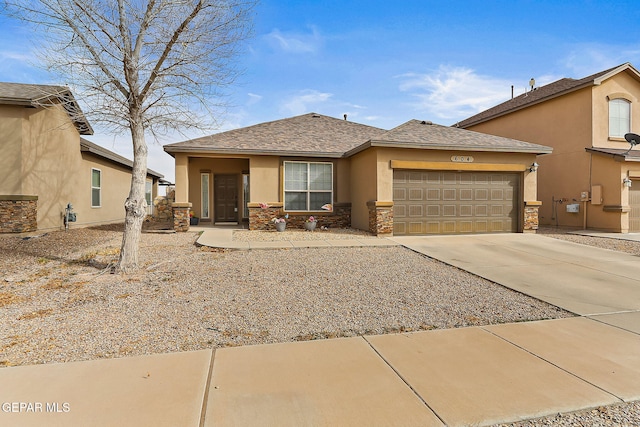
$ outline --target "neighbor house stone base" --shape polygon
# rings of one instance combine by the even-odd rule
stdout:
[[[369,201],[367,204],[369,212],[369,232],[375,235],[391,235],[393,232],[393,202],[375,201]]]
[[[162,221],[171,220],[173,216],[173,211],[172,207],[175,200],[175,189],[170,192],[165,196],[158,196],[153,200],[154,207],[153,212],[153,216],[155,220]]]
[[[37,206],[38,196],[14,195],[0,195],[0,233],[14,233],[31,232],[37,230]]]
[[[539,224],[539,209],[542,203],[539,201],[525,201],[524,212],[524,217],[523,232],[534,232],[538,230]]]
[[[334,228],[347,228],[351,226],[351,203],[337,203],[333,205],[333,211],[327,211],[304,213],[295,212],[295,213],[284,211],[282,202],[275,202],[266,204],[252,203],[248,203],[249,213],[249,230],[274,230],[276,225],[271,221],[275,218],[280,218],[288,214],[287,223],[287,229],[304,229],[304,223],[310,216],[314,216],[317,222],[317,230],[323,227]]]
[[[192,204],[190,203],[176,203],[174,202],[172,206],[173,218],[173,222],[174,230],[178,232],[185,232],[189,230],[190,222],[190,215],[189,215]]]

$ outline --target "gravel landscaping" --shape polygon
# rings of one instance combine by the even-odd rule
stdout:
[[[195,245],[198,233],[143,233],[140,251],[140,272],[127,275],[110,274],[107,266],[118,258],[122,225],[117,225],[47,233],[33,236],[0,235],[0,367],[74,361],[232,346],[459,327],[565,317],[570,313],[400,247],[318,248],[239,251],[215,250]],[[565,425],[638,425],[640,410],[637,402],[516,424],[510,426]],[[283,233],[235,231],[233,239],[300,239],[343,238],[377,238],[355,230],[304,231],[292,230]],[[640,243],[566,235],[563,230],[543,229],[541,233],[553,237],[640,254]],[[150,223],[148,228],[164,228]]]
[[[196,233],[159,234],[143,233],[140,253],[141,269],[137,274],[111,275],[105,267],[117,259],[121,236],[118,225],[50,233],[26,239],[13,235],[0,236],[0,263],[5,267],[0,289],[0,365],[5,366],[86,360],[208,348],[479,325],[563,317],[571,315],[562,310],[399,247],[355,248],[319,248],[237,251],[212,250],[195,246]],[[376,238],[357,231],[306,232],[293,230],[282,233],[272,232],[255,233],[256,239],[277,238],[293,234],[306,239],[330,235],[337,238]]]

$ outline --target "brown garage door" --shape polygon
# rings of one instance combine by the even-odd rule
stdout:
[[[468,172],[394,170],[394,235],[428,234],[482,233],[499,232],[516,232],[518,227],[518,202],[519,175],[514,173]]]
[[[629,213],[629,232],[640,232],[640,180],[635,180],[632,182],[632,186],[629,190],[629,204],[631,209]]]

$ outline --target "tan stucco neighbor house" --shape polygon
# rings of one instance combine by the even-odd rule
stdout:
[[[553,153],[539,158],[539,197],[543,204],[540,211],[540,223],[544,224],[603,230],[614,232],[640,232],[640,149],[631,147],[624,137],[625,133],[638,133],[640,129],[640,73],[629,62],[581,79],[564,78],[521,95],[460,122],[458,127],[485,133],[553,146]]]
[[[537,229],[537,212],[536,173],[530,170],[538,155],[552,152],[549,147],[435,124],[426,121],[412,120],[389,131],[314,113],[269,122],[164,146],[165,151],[175,157],[176,187],[174,210],[177,229],[188,229],[188,213],[191,208],[203,223],[238,223],[246,220],[251,230],[273,229],[272,218],[289,214],[288,227],[301,228],[303,221],[311,215],[318,219],[318,226],[358,228],[377,235],[442,234],[496,232],[519,232]]]
[[[0,233],[60,229],[64,227],[65,208],[71,202],[77,221],[73,224],[83,226],[124,221],[124,203],[130,189],[132,165],[131,161],[82,138],[81,135],[92,135],[93,131],[69,89],[59,86],[6,83],[0,83],[0,192]],[[148,169],[147,180],[147,199],[151,202],[157,193],[157,182],[163,176]]]

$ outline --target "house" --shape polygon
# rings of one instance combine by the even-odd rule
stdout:
[[[615,232],[640,232],[640,150],[633,149],[624,137],[626,133],[640,131],[640,74],[629,62],[581,79],[564,78],[521,95],[458,123],[460,128],[552,146],[554,152],[539,159],[539,197],[543,204],[540,211],[540,224],[604,230]]]
[[[130,189],[132,162],[81,137],[93,134],[93,130],[83,114],[69,88],[58,86],[5,83],[0,83],[0,196],[0,233],[60,229],[64,227],[65,209],[68,203],[72,204],[77,220],[74,224],[83,226],[124,221],[124,203]],[[157,193],[157,182],[163,176],[149,169],[147,176],[147,197],[149,203]]]
[[[530,170],[538,154],[551,153],[550,147],[438,125],[426,121],[412,120],[389,131],[314,113],[255,125],[164,146],[164,150],[175,158],[175,229],[188,230],[188,214],[190,209],[206,224],[247,222],[250,230],[272,229],[271,219],[287,214],[292,227],[300,227],[309,215],[317,217],[319,226],[358,228],[379,235],[441,234],[450,233],[520,232],[537,229],[537,212],[536,173]]]

